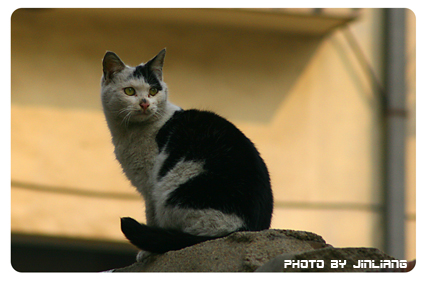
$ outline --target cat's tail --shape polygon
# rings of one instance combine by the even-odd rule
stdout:
[[[129,217],[121,218],[121,230],[129,241],[140,249],[143,250],[154,253],[164,253],[168,251],[177,250],[206,241],[218,238],[220,237],[202,236],[198,236],[174,230],[170,230],[166,229],[153,227],[142,224]]]

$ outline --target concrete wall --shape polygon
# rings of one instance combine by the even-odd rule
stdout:
[[[82,10],[16,10],[12,17],[12,231],[104,239],[124,240],[119,228],[119,216],[132,216],[144,222],[144,204],[122,173],[113,153],[113,149],[100,105],[99,88],[101,73],[101,60],[106,50],[114,50],[127,64],[136,65],[151,58],[164,47],[168,47],[164,75],[169,87],[171,101],[184,108],[197,108],[213,110],[235,123],[256,145],[269,167],[276,203],[272,227],[312,231],[322,235],[331,245],[345,247],[369,246],[382,248],[382,157],[379,104],[368,77],[361,68],[346,40],[344,28],[324,36],[279,30],[268,27],[258,28],[220,24],[199,23],[187,21],[156,19],[149,10],[126,14],[126,10],[111,10],[105,12]],[[382,10],[366,9],[356,21],[348,25],[359,42],[378,77],[382,76]],[[408,144],[408,258],[415,258],[415,192],[414,171],[415,139],[414,126],[409,126]],[[415,89],[409,88],[409,111],[415,110]],[[415,50],[415,39],[411,30],[408,52]],[[409,78],[414,76],[415,60],[410,58]],[[415,27],[413,15],[409,12],[410,30]]]

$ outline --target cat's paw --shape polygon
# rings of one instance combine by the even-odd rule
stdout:
[[[142,251],[139,251],[136,257],[136,261],[138,262],[142,262],[152,255],[152,253],[151,252],[140,250]]]

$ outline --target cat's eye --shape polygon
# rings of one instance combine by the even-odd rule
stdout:
[[[151,89],[150,87],[149,94],[149,95],[154,96],[158,93],[158,89],[154,87],[152,87]]]
[[[129,96],[131,96],[135,95],[136,92],[134,88],[132,87],[126,87],[128,88],[124,88],[124,93]]]

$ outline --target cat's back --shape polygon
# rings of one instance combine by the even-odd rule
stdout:
[[[174,114],[159,131],[156,139],[160,150],[168,141],[172,141],[174,145],[182,145],[187,144],[188,139],[184,138],[190,137],[191,140],[189,140],[192,144],[199,140],[209,141],[208,143],[204,143],[204,145],[211,146],[218,144],[226,137],[229,142],[239,141],[244,138],[244,135],[231,123],[222,117],[212,112],[193,109],[190,110],[183,110],[175,112]],[[171,136],[176,137],[172,140]]]
[[[227,160],[221,165],[225,165],[233,160],[238,161],[241,166],[240,159],[260,160],[258,152],[253,143],[233,124],[224,118],[212,112],[192,109],[193,110],[183,110],[175,112],[174,114],[159,131],[156,137],[156,141],[160,151],[164,150],[189,160],[198,160],[210,162],[215,159],[220,160]],[[232,158],[224,159],[219,158],[232,156]]]

